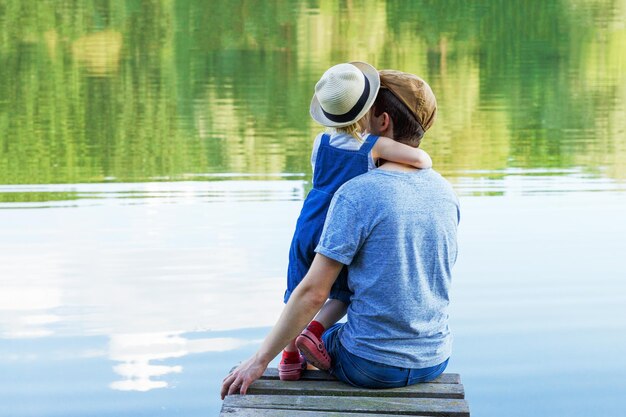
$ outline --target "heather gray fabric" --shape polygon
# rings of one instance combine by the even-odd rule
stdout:
[[[348,285],[354,293],[348,311],[347,324],[341,329],[340,342],[350,353],[377,362],[398,367],[423,368],[438,365],[450,357],[452,337],[448,325],[448,311],[451,270],[457,255],[457,227],[459,219],[459,204],[450,184],[432,169],[400,172],[377,169],[348,181],[335,193],[316,252],[349,266]]]

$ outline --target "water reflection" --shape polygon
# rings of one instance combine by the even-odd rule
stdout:
[[[77,183],[107,181],[149,181],[154,178],[178,179],[187,173],[309,173],[308,160],[312,136],[318,129],[307,113],[314,83],[326,68],[340,60],[363,59],[381,68],[397,68],[423,75],[432,85],[441,107],[440,117],[424,143],[441,171],[520,168],[604,169],[601,175],[624,180],[626,88],[623,79],[625,35],[623,29],[625,6],[619,0],[548,2],[534,5],[518,0],[506,4],[488,1],[462,3],[452,0],[434,3],[362,0],[339,4],[282,0],[271,3],[212,4],[210,14],[202,1],[137,3],[66,3],[58,9],[43,1],[31,7],[24,2],[9,1],[0,26],[0,130],[0,184]]]
[[[605,178],[581,169],[520,169],[510,168],[501,170],[487,171],[468,171],[457,173],[457,177],[452,176],[451,180],[457,193],[462,196],[493,196],[536,195],[562,193],[594,192],[603,191],[626,191],[626,182]]]
[[[184,176],[190,179],[212,179],[217,181],[194,182],[190,181],[173,183],[165,182],[90,184],[10,185],[4,186],[0,185],[0,209],[70,207],[90,205],[106,205],[117,199],[116,204],[153,204],[191,202],[203,201],[209,203],[275,201],[301,201],[304,193],[303,180],[291,180],[304,175],[274,175],[273,178],[285,178],[283,182],[263,180],[269,176],[255,176],[240,174],[219,175],[203,174]],[[254,180],[245,181],[237,180],[241,178],[249,178]]]
[[[29,416],[138,415],[202,415],[218,413],[217,385],[229,367],[251,352],[280,312],[288,245],[301,202],[309,186],[311,138],[320,128],[312,123],[307,111],[314,83],[326,68],[340,61],[361,58],[380,68],[397,68],[425,76],[436,92],[442,112],[422,145],[459,192],[463,210],[461,245],[455,290],[456,355],[450,371],[462,371],[474,412],[483,415],[618,415],[622,410],[624,333],[623,248],[626,164],[625,2],[620,0],[430,2],[398,0],[229,2],[175,1],[32,2],[0,0],[0,369],[0,415]]]
[[[62,317],[53,313],[54,309],[62,306],[60,289],[47,287],[45,285],[34,287],[16,287],[17,282],[6,281],[5,283],[14,287],[3,285],[0,297],[0,339],[32,339],[53,336],[54,332],[51,326],[59,322]]]
[[[282,308],[285,261],[291,231],[302,199],[303,181],[217,181],[202,183],[97,184],[18,187],[18,193],[66,192],[71,189],[78,197],[71,207],[58,206],[41,210],[25,210],[22,203],[5,203],[4,226],[0,241],[0,278],[3,290],[0,294],[0,340],[27,339],[61,340],[65,338],[77,339],[107,336],[109,346],[73,352],[70,347],[61,349],[61,355],[95,359],[105,357],[112,361],[111,369],[120,379],[108,383],[111,389],[123,391],[147,391],[171,386],[171,377],[185,370],[179,361],[185,356],[231,351],[256,343],[258,339],[210,335],[218,331],[270,326]],[[44,360],[51,355],[35,349],[35,357]],[[22,362],[28,357],[14,351],[11,357]]]
[[[72,43],[72,55],[76,62],[85,67],[91,76],[96,76],[100,77],[113,75],[119,70],[120,54],[122,47],[122,33],[114,31],[103,31],[85,35],[79,38]],[[56,41],[58,37],[55,32],[46,32],[45,36],[48,47],[53,55],[56,50]]]
[[[57,261],[51,256],[40,256],[35,264],[17,248],[5,246],[0,243],[0,248],[3,248],[4,256],[0,257],[0,282],[2,290],[0,292],[0,339],[29,339],[46,337],[55,334],[51,327],[62,319],[56,312],[58,308],[64,305],[64,290],[56,280],[61,272]],[[27,276],[37,276],[37,284],[28,281]],[[9,240],[12,234],[9,228],[4,227],[6,235]]]
[[[181,365],[155,365],[155,361],[161,363],[166,359],[179,358],[191,354],[214,352],[222,352],[237,349],[257,341],[232,338],[204,338],[186,339],[181,331],[176,333],[140,333],[111,335],[109,345],[109,359],[121,363],[113,366],[113,371],[124,379],[109,384],[111,389],[123,391],[147,391],[152,389],[169,387],[170,383],[164,377],[170,374],[178,374],[184,371]]]
[[[6,415],[42,415],[25,412],[25,394],[46,392],[56,377],[61,378],[59,395],[74,405],[70,392],[95,395],[103,402],[114,404],[121,399],[106,392],[148,395],[159,391],[159,397],[140,397],[144,408],[157,404],[188,404],[190,414],[197,415],[198,410],[218,412],[217,385],[229,368],[252,352],[281,311],[287,250],[306,184],[302,180],[251,181],[192,182],[31,186],[32,193],[74,190],[79,194],[95,193],[100,197],[73,200],[74,206],[33,210],[22,208],[23,202],[5,203],[3,218],[0,250],[0,364],[8,372],[0,377],[0,391],[18,398],[1,402],[14,405]],[[588,175],[583,170],[483,171],[454,178],[462,204],[461,248],[456,274],[453,328],[457,335],[455,364],[468,382],[468,393],[481,404],[489,404],[488,386],[480,378],[518,384],[512,376],[526,375],[527,362],[502,357],[504,351],[542,364],[542,356],[551,355],[550,369],[558,373],[586,355],[599,355],[599,347],[624,345],[611,335],[623,333],[624,321],[603,322],[602,317],[617,317],[623,298],[623,266],[618,255],[623,251],[621,214],[626,194],[624,184]],[[593,342],[576,341],[577,350],[564,355],[562,343],[551,335],[577,329],[593,335]],[[486,370],[474,364],[486,361],[482,351],[509,365]],[[524,333],[549,340],[553,347],[522,343]],[[59,410],[59,406],[42,400],[39,410]],[[477,335],[494,344],[476,349]],[[624,364],[599,364],[602,371]],[[521,352],[508,342],[520,339]],[[555,357],[550,349],[558,349],[564,357]],[[35,381],[47,381],[41,388]]]
[[[146,391],[156,388],[165,388],[168,384],[163,380],[152,380],[151,377],[159,377],[173,373],[182,373],[182,366],[152,365],[150,361],[179,357],[185,355],[184,340],[174,334],[148,334],[112,335],[109,344],[109,359],[123,363],[113,366],[114,371],[125,379],[109,384],[112,389],[124,391]]]
[[[190,179],[209,179],[213,181],[157,182],[135,183],[22,185],[0,185],[0,209],[82,207],[87,206],[152,204],[207,203],[291,201],[301,201],[310,187],[310,181],[296,179],[305,175],[274,175],[269,177],[283,181],[269,181],[267,175],[234,174],[191,174],[183,176]],[[594,172],[581,168],[539,168],[531,169],[507,168],[498,170],[466,170],[446,171],[442,172],[454,186],[459,195],[487,195],[551,193],[558,192],[617,191],[626,189],[626,181],[616,180],[601,175],[602,169]]]

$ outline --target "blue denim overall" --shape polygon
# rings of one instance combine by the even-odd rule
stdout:
[[[330,138],[329,134],[323,134],[318,148],[313,179],[313,188],[307,196],[297,222],[289,253],[289,261],[287,283],[287,289],[283,298],[286,304],[294,289],[302,280],[308,271],[315,255],[315,249],[318,244],[332,197],[339,187],[351,179],[368,171],[369,154],[379,137],[370,134],[358,150],[349,150],[337,148],[330,145]],[[349,304],[351,293],[347,284],[347,269],[344,267],[331,290],[330,298],[337,299]]]

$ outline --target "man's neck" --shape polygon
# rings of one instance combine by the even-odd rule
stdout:
[[[378,169],[390,171],[407,172],[413,172],[418,170],[418,169],[412,166],[399,163],[390,161],[388,161],[381,165]]]

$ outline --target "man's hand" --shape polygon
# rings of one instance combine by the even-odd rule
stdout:
[[[243,363],[224,379],[221,391],[221,398],[237,393],[245,394],[252,383],[261,377],[268,365],[290,341],[294,340],[319,311],[327,299],[331,288],[344,264],[317,253],[307,274],[292,294],[281,315],[255,355]]]
[[[260,378],[267,367],[267,363],[263,363],[258,357],[255,353],[255,355],[241,364],[223,380],[221,395],[222,401],[228,395],[232,395],[238,393],[245,395],[250,385],[255,381]]]

